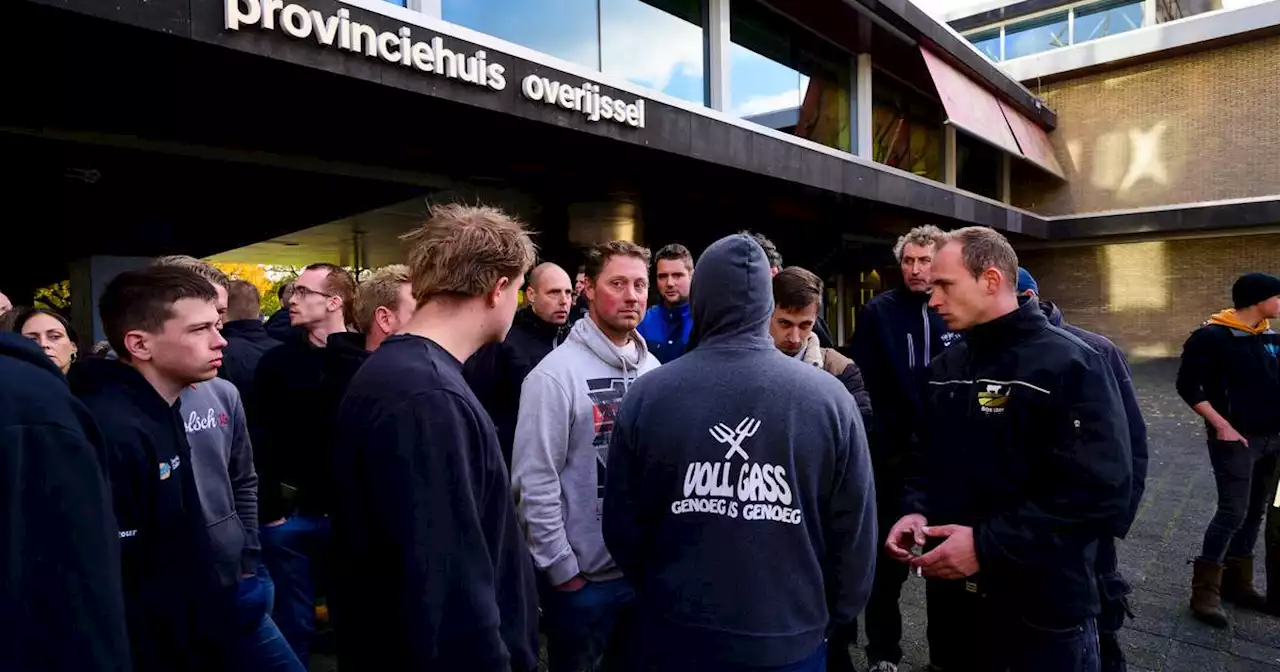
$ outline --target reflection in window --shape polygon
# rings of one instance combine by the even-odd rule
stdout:
[[[1144,0],[1117,0],[1079,8],[1075,12],[1074,38],[1073,43],[1080,43],[1137,29],[1142,26],[1144,14]]]
[[[956,150],[957,188],[996,200],[1000,198],[1002,152],[994,147],[969,135],[962,131],[956,130]]]
[[[1001,60],[1001,32],[999,28],[997,29],[967,36],[967,38],[974,46],[991,60],[997,62]]]
[[[927,98],[877,70],[873,77],[873,160],[937,181],[943,180],[943,111],[940,103]]]
[[[1068,14],[1062,12],[1005,27],[1005,37],[1004,59],[1009,60],[1066,46],[1069,44]]]
[[[735,0],[730,20],[730,112],[737,116],[845,151],[850,150],[849,56],[797,29],[753,0]]]
[[[596,0],[442,0],[442,19],[572,62],[595,69],[600,68],[600,53],[598,35]]]
[[[705,104],[704,61],[701,0],[600,0],[601,22],[602,70],[606,73],[620,76],[628,80],[698,104]]]

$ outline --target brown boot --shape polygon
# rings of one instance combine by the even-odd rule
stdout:
[[[1223,577],[1223,565],[1204,558],[1197,558],[1194,562],[1194,571],[1190,606],[1196,618],[1218,628],[1226,628],[1228,624],[1227,617],[1221,606],[1221,589]]]
[[[1240,608],[1261,611],[1265,608],[1266,598],[1254,588],[1254,558],[1250,556],[1225,558],[1221,591],[1222,600],[1236,604]]]

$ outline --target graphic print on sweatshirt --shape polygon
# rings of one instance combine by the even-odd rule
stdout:
[[[599,503],[603,501],[606,476],[607,452],[620,404],[626,390],[626,381],[622,378],[610,378],[587,379],[588,395],[592,402],[592,411],[594,435],[592,445],[597,451],[597,497]],[[598,514],[602,507],[598,505]]]
[[[217,412],[214,408],[209,408],[206,413],[202,415],[195,411],[192,411],[184,422],[184,426],[186,434],[193,434],[212,429],[222,427],[226,427],[229,423],[229,416],[224,412]]]
[[[672,514],[703,513],[755,521],[770,521],[797,525],[801,523],[801,509],[792,507],[793,489],[784,466],[751,461],[748,441],[762,428],[762,420],[746,416],[733,426],[726,423],[717,423],[708,429],[709,436],[718,444],[717,450],[725,449],[723,460],[692,462],[686,467],[683,485],[683,499],[672,502],[671,509]]]

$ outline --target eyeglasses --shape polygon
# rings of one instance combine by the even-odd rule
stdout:
[[[303,299],[307,298],[309,296],[314,295],[328,298],[332,298],[337,295],[314,290],[300,285],[295,285],[293,293]]]

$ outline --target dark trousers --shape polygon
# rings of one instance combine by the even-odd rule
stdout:
[[[1201,557],[1221,563],[1226,557],[1243,557],[1252,556],[1264,516],[1275,493],[1277,462],[1280,457],[1280,436],[1249,436],[1249,446],[1239,442],[1208,441],[1209,452],[1217,486],[1218,498],[1217,510],[1205,534]]]
[[[888,533],[900,518],[899,513],[900,482],[890,478],[881,479],[877,474],[878,547],[881,553],[877,559],[872,591],[863,615],[868,644],[866,651],[868,662],[884,661],[899,664],[904,654],[901,648],[902,620],[900,601],[902,587],[908,577],[909,566],[888,556],[884,549]],[[852,664],[845,665],[844,647],[857,641],[856,623],[848,633],[834,633],[828,655],[828,672],[837,672],[852,669]]]
[[[1033,623],[1008,608],[1001,608],[976,590],[976,584],[966,581],[929,580],[927,584],[927,635],[932,665],[941,672],[1100,672],[1097,623],[1093,618],[1057,623]]]
[[[1099,541],[1095,568],[1101,604],[1101,612],[1097,620],[1101,668],[1103,672],[1125,672],[1127,667],[1123,652],[1119,642],[1118,634],[1126,617],[1131,615],[1127,596],[1132,592],[1132,587],[1119,571],[1115,539],[1107,537]]]
[[[642,657],[630,656],[626,665],[626,672],[824,672],[827,667],[828,645],[824,644],[808,657],[798,662],[779,666],[762,667],[758,666],[736,665],[693,658],[678,650],[664,650],[660,643],[650,642],[653,646],[647,650]]]
[[[261,526],[259,533],[263,551],[263,562],[268,568],[275,585],[275,599],[272,618],[300,661],[306,664],[309,659],[310,646],[315,635],[315,602],[319,585],[323,585],[324,560],[327,556],[330,534],[329,518],[322,516],[294,515],[278,526]]]
[[[634,588],[625,578],[598,582],[588,581],[584,587],[574,592],[559,591],[552,587],[542,578],[539,583],[540,601],[543,612],[541,627],[547,639],[548,665],[550,672],[595,672],[612,665],[618,647],[616,633],[619,618],[635,598]]]

